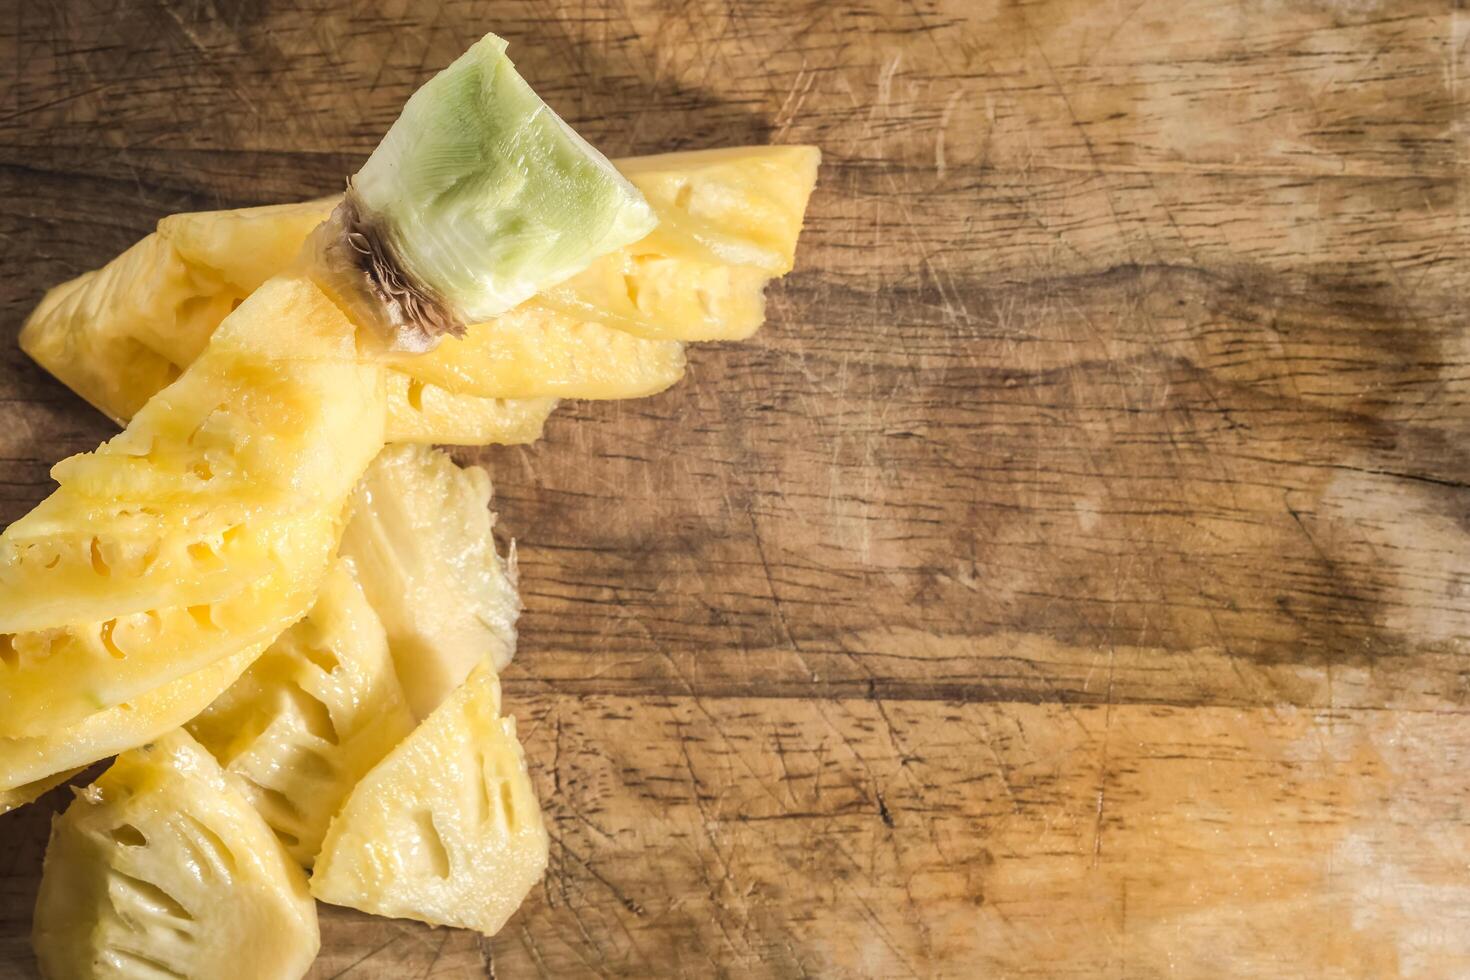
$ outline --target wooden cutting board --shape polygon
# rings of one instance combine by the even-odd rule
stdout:
[[[109,426],[26,361],[8,340],[47,286],[107,260],[172,211],[301,199],[340,188],[416,85],[487,29],[504,34],[522,71],[556,108],[611,155],[744,143],[815,142],[827,155],[794,275],[770,291],[768,326],[751,342],[694,349],[685,383],[644,402],[566,405],[540,445],[477,454],[495,468],[502,532],[519,540],[526,610],[520,655],[506,682],[554,834],[549,876],[495,940],[324,909],[321,980],[551,976],[1470,976],[1470,404],[1470,193],[1465,180],[1470,21],[1457,2],[798,0],[651,2],[153,2],[0,0],[1,519],[14,520],[47,492],[47,466],[106,437]],[[60,795],[0,820],[0,975],[32,976],[26,936],[48,815]]]

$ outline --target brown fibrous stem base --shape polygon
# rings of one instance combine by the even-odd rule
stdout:
[[[308,245],[313,277],[346,309],[353,319],[372,328],[390,350],[423,352],[434,348],[444,336],[462,336],[467,326],[435,291],[413,277],[395,255],[380,221],[375,220],[361,205],[349,181],[345,196],[325,222],[315,230]]]

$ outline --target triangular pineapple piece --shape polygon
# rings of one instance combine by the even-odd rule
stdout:
[[[493,671],[487,663],[477,668],[456,692],[358,784],[329,829],[311,881],[311,891],[320,900],[382,915],[474,929],[489,936],[498,931],[546,870],[548,839],[512,718],[499,718],[500,690]]]
[[[163,685],[131,701],[94,712],[76,724],[62,726],[45,735],[26,737],[0,737],[0,794],[14,794],[15,806],[25,802],[23,787],[40,783],[154,739],[192,719],[241,675],[259,651],[248,648],[196,672]]]
[[[103,267],[52,288],[33,312],[21,334],[21,347],[73,390],[119,422],[128,419],[199,354],[218,325],[245,297],[288,266],[312,228],[327,216],[336,199],[237,210],[172,215],[160,220],[156,230]]]
[[[156,235],[172,246],[190,267],[207,271],[231,294],[243,298],[288,267],[297,256],[307,235],[328,217],[341,198],[335,196],[304,202],[208,212],[184,213],[164,217],[157,223]]]
[[[259,289],[220,327],[202,358],[99,452],[65,461],[55,470],[62,485],[47,502],[0,534],[0,629],[12,633],[0,646],[0,736],[44,736],[247,648],[258,652],[308,609],[335,546],[347,494],[383,441],[384,391],[382,371],[358,360],[352,323],[307,280],[281,278]]]
[[[174,731],[146,747],[125,753],[53,823],[35,914],[33,941],[42,972],[53,980],[112,977],[134,980],[282,980],[304,976],[320,945],[316,913],[302,873],[212,757],[182,731]]]
[[[488,474],[479,467],[460,467],[441,451],[415,446],[390,446],[369,466],[353,496],[353,512],[341,541],[341,555],[350,561],[372,607],[382,621],[402,685],[416,717],[423,718],[443,701],[482,660],[489,659],[498,671],[508,664],[514,652],[520,603],[516,589],[514,559],[503,560],[496,551],[489,503],[492,491]]]
[[[764,320],[764,288],[770,278],[789,273],[821,155],[811,146],[769,146],[672,153],[618,161],[620,169],[648,200],[661,220],[658,228],[632,246],[600,258],[580,274],[539,294],[529,304],[648,337],[692,341],[742,339],[753,333]]]
[[[19,341],[30,356],[82,397],[118,422],[135,415],[151,395],[178,376],[187,355],[198,353],[195,337],[202,327],[205,339],[229,311],[234,296],[222,294],[218,283],[194,272],[170,244],[150,234],[104,266],[50,289],[27,320]],[[171,336],[164,353],[153,345],[160,336]]]
[[[293,857],[308,867],[318,851],[329,822],[356,783],[415,726],[395,673],[383,628],[347,564],[339,560],[325,579],[312,611],[277,640],[240,679],[186,727],[228,771],[239,777],[245,793]]]
[[[656,252],[661,255],[699,257],[712,262],[757,268],[777,277],[793,268],[795,249],[820,162],[820,150],[810,146],[774,146],[754,148],[737,147],[661,154],[619,161],[620,168],[653,206],[660,224],[631,250]]]

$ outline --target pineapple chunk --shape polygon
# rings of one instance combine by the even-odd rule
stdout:
[[[528,444],[540,439],[546,421],[557,405],[556,399],[497,399],[458,394],[391,370],[387,375],[387,407],[386,438],[389,443],[442,444],[471,446]]]
[[[576,277],[533,298],[522,309],[552,312],[576,322],[594,322],[651,340],[708,341],[746,339],[760,327],[765,317],[764,289],[771,276],[761,269],[659,254],[641,242],[638,250],[625,249],[600,258]]]
[[[352,324],[306,280],[281,278],[267,283],[226,320],[199,359],[99,452],[65,461],[55,469],[62,486],[36,512],[0,534],[0,629],[12,634],[0,647],[0,736],[44,736],[243,650],[259,651],[308,609],[335,546],[347,493],[383,443],[384,391],[382,371],[358,359]]]
[[[203,323],[206,336],[228,314],[231,297],[220,295],[218,280],[196,274],[171,245],[151,234],[102,267],[48,290],[21,332],[21,345],[41,366],[117,422],[134,415],[153,393],[176,378],[190,351],[199,353],[193,338]],[[165,338],[166,351],[157,350],[158,339]]]
[[[174,731],[146,747],[125,753],[53,823],[35,914],[33,941],[42,972],[53,980],[112,977],[134,980],[282,980],[304,976],[320,945],[316,913],[303,874],[214,759],[182,731]]]
[[[0,737],[0,798],[15,799],[13,807],[25,802],[24,787],[67,775],[71,771],[152,740],[190,720],[233,683],[251,663],[258,651],[247,649],[196,672],[163,685],[132,701],[94,712],[80,722],[40,736],[22,737]]]
[[[415,724],[394,671],[383,628],[348,566],[339,560],[325,579],[313,610],[272,645],[240,679],[186,727],[228,771],[238,776],[246,795],[294,859],[308,867],[318,851],[329,822],[356,783],[412,729]]]
[[[327,216],[335,200],[227,211],[170,215],[160,221],[156,230],[105,266],[52,288],[28,319],[19,339],[23,349],[82,397],[116,421],[124,423],[201,352],[213,331],[243,299],[290,263],[313,227]]]
[[[680,342],[643,339],[590,321],[576,321],[559,313],[523,306],[486,323],[471,325],[463,338],[446,338],[435,350],[419,355],[395,355],[391,366],[412,378],[441,386],[448,391],[490,398],[526,399],[543,397],[605,399],[634,398],[654,394],[675,384],[684,374],[685,358]]]
[[[492,530],[489,475],[479,467],[460,468],[443,452],[416,446],[390,446],[372,463],[354,494],[352,516],[343,534],[340,554],[351,562],[368,599],[382,621],[401,683],[417,719],[429,715],[481,660],[489,659],[498,671],[508,664],[514,652],[520,603],[515,586],[514,552],[508,561],[497,555]]]
[[[661,224],[634,246],[606,255],[575,277],[538,295],[530,304],[647,337],[690,341],[740,339],[750,336],[764,320],[764,288],[769,279],[789,273],[821,154],[810,146],[768,146],[674,153],[621,160],[618,166],[655,209]]]
[[[656,210],[660,224],[632,250],[653,252],[661,255],[698,257],[710,262],[761,269],[774,277],[790,272],[807,202],[813,190],[821,152],[812,146],[775,146],[756,148],[729,148],[661,154],[621,161],[619,167]]]
[[[642,240],[600,258],[585,270],[500,317],[472,328],[454,360],[489,358],[488,362],[445,364],[446,354],[422,363],[400,363],[419,380],[441,384],[448,392],[494,397],[631,397],[655,392],[677,381],[682,372],[682,355],[671,342],[749,337],[764,318],[763,289],[768,280],[789,270],[820,155],[812,147],[751,147],[626,159],[615,164],[651,202],[662,224]],[[333,201],[171,216],[161,221],[157,232],[103,269],[53,289],[22,330],[21,345],[39,363],[115,419],[127,418],[187,360],[169,360],[157,335],[184,329],[193,345],[209,317],[219,318],[273,268],[279,271]],[[496,426],[461,427],[438,438],[424,431],[436,419],[421,416],[413,430],[418,441],[461,442],[469,435],[496,436]],[[533,342],[543,349],[516,371],[506,366]],[[605,327],[646,337],[644,345],[610,338]],[[142,324],[153,296],[156,323]]]
[[[283,543],[277,521],[248,520],[261,510],[314,511],[330,518],[382,441],[382,374],[357,360],[350,324],[309,282],[283,279],[256,293],[230,320],[208,353],[139,413],[129,428],[96,451],[64,460],[52,470],[60,489],[0,535],[0,633],[95,621],[163,604],[196,605],[218,600],[226,589],[266,574]]]
[[[500,718],[500,686],[489,664],[482,664],[448,700],[362,780],[331,824],[311,881],[311,891],[320,900],[382,915],[474,929],[488,936],[497,932],[544,873],[548,858],[548,839],[512,718]]]
[[[174,214],[158,221],[156,236],[170,244],[192,268],[208,270],[222,282],[229,293],[243,299],[292,263],[310,232],[328,217],[340,198],[330,197],[306,202],[210,212]]]

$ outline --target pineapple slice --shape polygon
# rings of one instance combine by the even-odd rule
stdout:
[[[381,443],[382,373],[358,362],[350,325],[330,302],[306,281],[282,279],[259,291],[233,316],[210,351],[136,417],[127,430],[94,452],[64,460],[52,470],[60,489],[28,515],[13,523],[0,538],[0,633],[90,621],[146,610],[170,599],[183,606],[210,602],[274,566],[273,556],[301,531],[251,517],[265,510],[290,515],[310,511],[330,517]]]
[[[100,451],[58,465],[59,489],[33,513],[0,535],[0,629],[11,634],[0,646],[0,736],[44,736],[243,650],[258,652],[308,609],[336,544],[347,493],[383,442],[384,390],[382,371],[358,359],[351,322],[307,280],[280,278],[259,289],[220,327],[204,355]]]
[[[646,337],[693,341],[739,339],[750,336],[764,320],[764,288],[769,279],[787,274],[793,268],[796,244],[820,160],[820,151],[811,146],[770,146],[672,153],[621,160],[617,165],[652,205],[661,222],[649,235],[632,246],[603,257],[575,277],[538,295],[531,304],[576,318],[591,320]]]
[[[442,444],[471,446],[526,444],[540,440],[545,423],[557,405],[556,399],[498,399],[451,393],[440,387],[391,370],[387,375],[387,403],[386,438],[389,443]]]
[[[318,899],[376,914],[469,928],[490,936],[499,930],[546,870],[549,842],[512,718],[500,718],[500,686],[489,664],[481,664],[453,695],[361,781],[331,825],[309,886]]]
[[[347,564],[338,561],[325,579],[313,610],[272,645],[240,679],[186,727],[228,771],[238,776],[247,796],[294,859],[308,867],[319,850],[329,822],[358,780],[412,730],[414,723],[393,668],[383,628]]]
[[[341,553],[352,565],[372,606],[382,621],[400,680],[416,718],[427,717],[481,660],[489,659],[497,670],[505,668],[514,654],[519,607],[513,549],[508,561],[497,553],[492,532],[491,482],[481,467],[458,467],[446,454],[423,446],[388,446],[370,466],[354,494],[352,516],[342,536]]]
[[[43,974],[52,979],[115,977],[136,980],[280,980],[304,976],[320,945],[316,913],[301,869],[289,858],[259,816],[209,754],[183,732],[175,730],[146,747],[125,753],[53,823],[35,914],[33,942]]]
[[[147,236],[97,271],[91,271],[47,291],[21,331],[21,345],[31,357],[95,407],[120,423],[135,414],[153,393],[170,383],[180,372],[179,363],[149,346],[141,338],[183,330],[181,321],[195,322],[205,310],[219,314],[215,325],[227,314],[229,299],[216,300],[215,284],[195,276],[174,249],[155,235]],[[195,316],[186,318],[179,313],[186,304]]]
[[[643,397],[667,389],[684,375],[685,359],[682,344],[675,341],[650,340],[532,306],[524,306],[485,323],[472,325],[462,338],[447,338],[434,350],[420,355],[395,355],[391,362],[394,369],[418,380],[438,385],[449,391],[489,398],[527,399],[549,396],[561,398],[615,399]]]
[[[14,800],[10,808],[29,801],[26,788],[67,776],[73,770],[150,741],[186,723],[233,683],[251,663],[258,651],[247,649],[196,672],[152,690],[132,701],[95,712],[79,722],[40,736],[20,737],[0,737],[0,799]]]
[[[203,349],[212,332],[241,301],[273,275],[287,267],[313,227],[327,216],[335,200],[173,216],[160,220],[156,230],[107,265],[52,288],[30,316],[19,337],[22,348],[84,399],[120,423],[134,416],[153,394],[173,380]]]
[[[810,146],[775,146],[755,148],[730,148],[661,154],[621,161],[620,168],[654,208],[660,224],[632,250],[671,256],[690,256],[716,263],[757,268],[777,277],[793,268],[795,248],[820,161],[820,150]]]
[[[473,328],[453,359],[490,358],[487,363],[445,364],[448,357],[398,364],[419,380],[442,384],[446,391],[492,397],[632,397],[662,390],[682,374],[682,352],[666,342],[744,338],[764,320],[764,284],[789,269],[819,159],[816,148],[799,146],[742,148],[625,159],[616,166],[647,196],[662,224],[643,240],[603,256],[566,282],[547,288],[512,312]],[[159,354],[158,333],[186,329],[193,340],[210,316],[220,317],[274,265],[279,270],[332,201],[174,216],[162,220],[156,233],[103,269],[53,289],[22,330],[21,345],[40,364],[114,418],[127,418],[184,363]],[[533,343],[543,349],[517,371],[507,367]],[[157,297],[156,325],[139,326],[150,296]],[[644,345],[611,338],[602,327],[646,337]],[[440,438],[422,434],[422,441],[457,442],[476,429]],[[114,292],[142,297],[113,307],[107,297]],[[420,418],[416,434],[433,419]],[[497,434],[493,425],[477,431]]]
[[[206,270],[223,284],[223,290],[241,300],[290,265],[313,229],[327,219],[340,198],[330,197],[305,202],[202,213],[186,213],[167,216],[157,223],[156,236],[171,245],[191,268]]]

